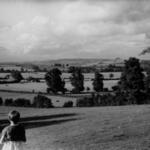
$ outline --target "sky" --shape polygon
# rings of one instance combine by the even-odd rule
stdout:
[[[119,57],[125,59],[129,57],[138,57],[142,59],[150,59],[150,54],[139,56],[142,50],[150,46],[150,1],[148,0],[0,0],[0,61],[22,61],[45,60],[67,58],[114,58]]]

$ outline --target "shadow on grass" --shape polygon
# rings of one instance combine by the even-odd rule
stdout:
[[[21,118],[20,122],[21,121],[22,122],[26,121],[30,121],[43,120],[51,119],[56,118],[61,118],[74,116],[78,115],[75,113],[67,113],[63,114],[58,114],[50,115],[40,116],[36,116]]]
[[[35,128],[39,127],[52,125],[57,124],[58,124],[69,121],[73,121],[78,120],[74,118],[64,119],[63,118],[69,117],[73,117],[78,115],[74,113],[66,113],[64,114],[57,114],[53,115],[37,116],[27,117],[21,118],[20,123],[24,125],[26,129]],[[9,124],[8,120],[4,119],[5,120],[0,120],[0,131],[6,126]],[[53,120],[51,121],[48,119],[56,119],[58,120]],[[62,119],[57,119],[57,118],[61,118]],[[46,121],[43,121],[44,120]]]
[[[26,122],[20,123],[27,129],[38,128],[39,127],[48,126],[55,125],[67,122],[71,121],[75,121],[79,119],[75,118],[72,118],[70,119],[63,119],[59,120],[45,121],[31,122]]]
[[[0,113],[0,115],[4,115],[8,113]]]

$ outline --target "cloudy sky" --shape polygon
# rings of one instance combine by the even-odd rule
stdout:
[[[133,56],[137,57],[140,52],[147,47],[150,46],[150,0],[0,0],[0,61],[24,61],[52,59],[67,58],[117,58],[115,57],[127,58]],[[149,58],[150,54],[145,55],[139,58]]]

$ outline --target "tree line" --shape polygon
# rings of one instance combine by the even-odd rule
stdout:
[[[91,105],[89,104],[96,105],[116,105],[137,104],[143,104],[150,103],[150,68],[146,70],[146,74],[143,73],[143,68],[141,67],[139,59],[132,57],[125,61],[125,65],[121,74],[120,80],[119,80],[117,85],[113,87],[112,86],[113,92],[105,95],[100,95],[98,92],[104,91],[104,86],[103,82],[104,78],[102,74],[97,71],[95,71],[95,76],[93,80],[93,88],[96,96],[92,96],[92,98],[83,98],[84,99],[78,101],[79,105],[81,101],[82,105],[84,100],[85,99],[86,103],[88,102],[87,106]],[[66,89],[65,88],[65,83],[63,79],[61,79],[61,71],[57,69],[53,69],[46,73],[45,78],[49,90],[51,90],[54,92],[62,91],[63,93]],[[84,89],[84,77],[81,68],[75,68],[75,66],[71,73],[70,81],[73,87],[72,91],[70,92],[75,93],[81,93]],[[94,100],[94,102],[90,101]]]
[[[97,103],[105,105],[109,100],[109,104],[113,105],[136,104],[140,104],[149,103],[150,99],[150,67],[146,70],[146,74],[143,73],[143,69],[140,64],[140,60],[136,58],[132,57],[125,61],[125,63],[121,76],[117,85],[112,87],[114,93],[107,95],[106,94],[103,98],[101,95],[95,97],[100,97],[95,99],[95,101],[102,101]],[[49,71],[45,74],[45,79],[47,86],[47,92],[49,93],[51,92],[57,94],[58,92],[62,92],[64,94],[67,90],[65,87],[65,80],[61,77],[62,73],[58,68],[54,68]],[[85,90],[84,83],[84,76],[81,68],[77,67],[74,67],[73,69],[72,67],[70,81],[73,87],[72,91],[70,92],[75,93],[80,93]],[[104,91],[104,86],[103,82],[104,78],[103,76],[100,72],[96,71],[95,70],[94,77],[92,85],[93,83],[93,88],[94,92],[98,95],[99,92]],[[16,80],[14,81],[18,82],[22,80],[21,73],[17,72],[12,72],[12,77]]]
[[[51,70],[45,74],[45,80],[47,84],[48,88],[47,89],[48,94],[50,92],[56,93],[59,92],[62,92],[63,94],[68,90],[65,87],[65,83],[64,79],[61,78],[62,72],[57,68],[55,68]],[[71,73],[70,81],[73,87],[73,90],[72,88],[71,93],[76,93],[76,94],[80,93],[85,90],[84,85],[84,76],[82,72],[82,69],[78,67],[74,67],[74,68]],[[102,74],[100,74],[97,70],[95,73],[95,77],[93,81],[93,87],[96,92],[104,91],[103,90],[103,82],[104,78]]]

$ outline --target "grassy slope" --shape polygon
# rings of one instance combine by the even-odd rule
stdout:
[[[136,106],[114,107],[85,108],[57,109],[45,109],[19,108],[15,108],[21,112],[22,116],[26,118],[23,121],[27,129],[27,140],[28,138],[27,147],[28,150],[46,150],[61,148],[67,150],[101,150],[99,149],[106,150],[148,150],[150,147],[150,106],[149,105],[145,106]],[[2,124],[2,120],[5,118],[8,111],[14,109],[12,108],[0,107],[0,112],[1,126]]]

